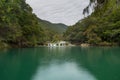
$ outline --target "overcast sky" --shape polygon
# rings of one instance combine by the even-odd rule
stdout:
[[[51,21],[49,22],[56,23],[63,23],[67,25],[72,25],[79,21],[79,20],[83,18],[83,14],[82,13],[84,8],[89,4],[89,0],[26,0],[27,3],[31,5],[30,6],[33,8],[33,12],[40,18],[44,20]]]

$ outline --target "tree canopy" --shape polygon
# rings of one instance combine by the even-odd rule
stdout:
[[[34,14],[31,12],[33,11],[31,7],[27,4],[25,0],[0,0],[0,47],[6,47],[10,46],[15,47],[30,47],[38,45],[36,44],[42,45],[46,42],[49,41],[53,41],[60,40],[62,35],[61,32],[67,28],[67,26],[62,24],[55,24],[55,25],[49,22],[42,20],[38,19],[38,17]],[[55,26],[57,27],[54,27]],[[59,31],[60,30],[62,31]]]
[[[118,0],[91,0],[89,4],[94,3],[97,5],[94,8],[95,10],[91,15],[85,18],[79,22],[75,25],[70,27],[69,28],[64,35],[66,38],[66,40],[68,40],[72,42],[85,43],[89,43],[95,45],[120,45],[120,1]],[[89,9],[87,8],[91,5],[89,5],[84,9]],[[86,11],[88,10],[83,10]]]

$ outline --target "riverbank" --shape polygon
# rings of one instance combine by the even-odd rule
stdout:
[[[0,49],[9,48],[11,47],[6,43],[0,42]]]
[[[84,43],[80,43],[76,42],[78,43],[71,43],[74,45],[83,47],[96,46],[110,46],[108,47],[116,46],[120,46],[120,44],[116,43],[103,42],[101,42],[97,44]]]
[[[4,43],[0,43],[0,49],[4,49],[7,48],[5,49],[9,48],[7,49],[12,48],[24,48],[37,47],[48,47],[48,45],[46,45],[46,43],[33,45],[28,44],[30,45],[24,45],[12,44]],[[115,43],[102,42],[98,44],[96,44],[82,43],[72,43],[68,45],[65,46],[79,46],[84,47],[97,46],[106,46],[110,47],[115,46],[120,46],[119,44]],[[50,46],[49,45],[49,47],[50,47]]]

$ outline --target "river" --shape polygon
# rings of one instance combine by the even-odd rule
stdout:
[[[30,48],[14,49],[4,50],[0,50],[0,80],[120,80],[120,47],[88,47],[84,48],[80,47],[58,47],[54,48],[46,47],[41,47],[37,48]]]

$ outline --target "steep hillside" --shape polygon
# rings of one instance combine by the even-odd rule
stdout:
[[[57,33],[61,33],[65,32],[68,27],[68,26],[65,25],[60,23],[58,24],[53,23],[43,20],[39,19],[39,25],[44,29],[48,29],[52,31],[59,32]]]
[[[38,22],[40,22],[37,19],[36,14],[35,16],[32,12],[32,8],[29,5],[25,3],[25,0],[0,0],[0,47],[16,46],[23,47],[31,46],[35,46],[37,43],[38,42],[42,43],[43,41],[44,36],[44,32],[41,28]]]
[[[54,41],[62,39],[62,33],[66,30],[67,26],[62,24],[53,24],[49,22],[38,19],[36,15],[32,13],[32,8],[27,4],[26,4],[25,0],[1,0],[0,3],[0,48],[9,47],[29,47],[36,46],[38,44],[43,44],[48,41]]]
[[[68,29],[64,35],[65,38],[66,36],[66,40],[68,40],[72,42],[79,43],[79,44],[82,43],[88,43],[92,45],[110,45],[108,46],[113,45],[120,45],[120,0],[89,0],[92,2],[89,4],[94,4],[95,2],[96,6],[94,7],[95,11],[92,14],[79,22],[75,25],[68,28]],[[83,13],[85,14],[86,12],[89,13],[89,9],[90,5],[88,5],[85,9]]]
[[[54,41],[62,39],[62,33],[66,30],[67,26],[62,24],[53,24],[49,22],[38,19],[36,15],[32,13],[32,8],[27,4],[26,4],[25,0],[1,0],[0,3],[0,48],[9,47],[29,47],[36,46],[38,43],[39,45],[43,44],[48,41]]]

